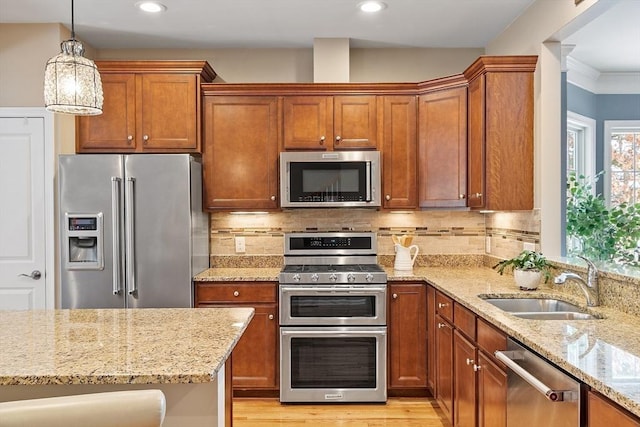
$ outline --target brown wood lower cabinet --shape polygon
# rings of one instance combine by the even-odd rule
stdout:
[[[443,412],[451,422],[453,419],[453,375],[454,371],[453,366],[453,326],[439,314],[436,314],[435,319],[436,323],[435,327],[436,355],[436,392],[435,396],[438,403]]]
[[[507,374],[503,365],[493,357],[495,350],[506,350],[506,335],[476,315],[471,311],[428,285],[427,295],[433,295],[434,303],[427,306],[428,329],[434,333],[435,348],[428,351],[429,362],[427,366],[435,365],[434,394],[439,405],[444,414],[455,427],[506,427]]]
[[[605,426],[626,427],[636,427],[640,426],[640,418],[636,417],[614,403],[607,398],[595,392],[588,391],[588,420],[587,427],[601,427]]]
[[[454,398],[454,425],[457,427],[475,427],[477,417],[476,406],[477,384],[477,349],[475,345],[467,339],[457,330],[455,330],[453,340],[454,351],[453,366],[454,372],[453,376],[454,380],[454,388],[453,392]]]
[[[240,340],[233,351],[233,364],[232,371],[234,392],[245,390],[259,392],[252,395],[260,395],[263,390],[265,396],[273,396],[278,389],[279,356],[278,351],[278,333],[277,284],[268,282],[235,282],[225,283],[196,283],[196,307],[250,306],[256,310],[254,316]]]
[[[506,427],[506,408],[507,376],[506,372],[481,351],[478,351],[478,364],[479,368],[477,381],[478,393],[478,399],[477,403],[478,409],[478,427]]]
[[[413,389],[414,394],[427,394],[427,358],[426,319],[424,315],[426,308],[426,286],[421,283],[389,283],[388,288],[389,297],[388,304],[388,389],[393,396],[393,390]]]

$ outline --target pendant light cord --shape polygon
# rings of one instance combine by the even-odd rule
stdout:
[[[71,21],[72,19],[71,26],[71,37],[75,42],[75,38],[74,19],[74,0],[71,0]]]

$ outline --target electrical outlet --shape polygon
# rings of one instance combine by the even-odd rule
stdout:
[[[246,249],[245,244],[245,237],[241,236],[236,236],[235,239],[235,252],[238,253],[244,253]]]
[[[491,252],[491,236],[486,236],[485,239],[485,252],[488,254],[492,253]]]
[[[523,250],[535,251],[535,243],[527,242],[523,242]]]

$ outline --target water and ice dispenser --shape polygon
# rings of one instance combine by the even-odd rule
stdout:
[[[102,270],[104,267],[103,244],[103,213],[79,214],[65,213],[65,222],[66,226],[65,235],[65,267],[69,270]]]

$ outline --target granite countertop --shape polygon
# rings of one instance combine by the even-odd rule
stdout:
[[[177,308],[173,309],[109,309],[0,311],[0,385],[89,384],[203,383],[213,381],[253,316],[253,308]]]
[[[510,275],[501,276],[491,269],[484,267],[416,267],[410,275],[398,274],[391,268],[386,268],[389,281],[426,281],[442,292],[576,377],[597,391],[610,398],[636,415],[640,416],[640,317],[629,315],[617,310],[603,306],[584,310],[604,317],[598,320],[534,320],[522,319],[509,314],[483,300],[479,295],[489,296],[530,297],[553,297],[572,302],[585,308],[585,300],[559,292],[550,285],[544,285],[536,291],[519,291]],[[232,281],[278,281],[278,268],[226,268],[222,269],[212,268],[196,276],[195,280],[201,282]]]

